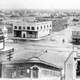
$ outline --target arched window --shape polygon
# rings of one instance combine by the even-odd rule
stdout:
[[[27,29],[30,30],[30,27],[28,25]]]
[[[17,26],[14,26],[14,29],[17,29]]]
[[[38,78],[38,69],[39,71],[38,67],[34,67],[32,68],[33,72],[33,78]]]
[[[21,29],[21,26],[19,26],[19,29]]]
[[[34,27],[32,27],[32,30],[34,30]]]

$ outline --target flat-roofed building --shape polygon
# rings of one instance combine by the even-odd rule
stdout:
[[[68,26],[67,30],[66,28],[66,33],[70,35],[66,35],[69,36],[70,40],[70,42],[72,42],[74,44],[80,45],[80,25],[77,25],[73,26]]]
[[[15,22],[13,25],[13,38],[16,39],[39,39],[44,37],[45,36],[49,35],[52,31],[52,21],[45,21],[41,22],[35,21],[33,22]]]

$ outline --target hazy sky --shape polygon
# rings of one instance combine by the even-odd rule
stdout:
[[[21,8],[34,9],[80,9],[80,0],[0,0],[0,9],[9,8],[7,9],[11,8],[9,9],[14,8],[14,9],[17,8]]]

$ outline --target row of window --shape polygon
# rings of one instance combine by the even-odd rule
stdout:
[[[58,71],[52,71],[46,70],[42,70],[42,74],[45,75],[49,76],[47,75],[53,76],[55,76],[59,77],[60,76],[60,72]]]
[[[37,30],[44,29],[48,28],[49,27],[48,24],[46,28],[45,24],[43,28],[43,26],[39,27],[37,27]],[[35,30],[35,27],[31,27],[29,26],[28,25],[27,30]],[[21,26],[19,26],[19,28],[16,26],[14,26],[14,29],[18,29],[21,30]],[[24,25],[23,28],[24,31],[26,29]],[[51,25],[50,26],[51,28]]]
[[[14,29],[18,29],[18,27],[16,26],[14,26]],[[21,30],[21,26],[19,26],[19,30]],[[23,30],[25,30],[26,29],[24,25]],[[34,30],[34,27],[32,27],[31,26],[32,30]],[[28,31],[30,28],[30,27],[27,27]]]
[[[38,72],[38,68],[37,67],[33,67],[33,69],[27,69],[24,67],[20,67],[22,68],[17,69],[17,71],[12,72],[12,76],[13,78],[17,77],[17,78],[21,77],[26,78],[24,77],[32,78],[30,77],[37,78],[38,78],[39,73]]]
[[[72,31],[72,35],[80,35],[80,31]]]

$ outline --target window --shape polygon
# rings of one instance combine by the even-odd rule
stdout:
[[[42,25],[41,28],[42,30]]]
[[[47,70],[42,70],[42,74],[46,76],[47,75],[49,75],[49,71]]]
[[[28,30],[30,30],[30,27],[27,27]]]
[[[77,65],[76,74],[77,77],[80,77],[80,61],[77,61]]]
[[[48,29],[48,24],[47,27]]]
[[[27,38],[37,38],[37,32],[33,31],[27,31]]]
[[[23,28],[25,31],[25,26]]]
[[[26,73],[25,70],[26,69],[19,69],[18,72],[18,76],[16,77],[19,77],[24,78]]]
[[[8,33],[12,33],[13,29],[12,27],[8,27],[7,30],[8,28]]]
[[[19,29],[21,29],[21,26],[19,26]]]
[[[14,26],[14,29],[17,29],[17,26]]]
[[[51,23],[50,26],[51,28]]]
[[[45,26],[44,24],[44,28],[45,30]]]
[[[22,67],[20,63],[20,68],[19,66],[17,70],[18,72],[18,76],[16,77],[19,77],[24,78],[26,73],[25,67],[23,65]]]
[[[34,27],[32,27],[32,30],[34,30]]]
[[[1,31],[2,31],[1,27],[0,30]]]
[[[27,69],[26,72],[26,77],[30,78],[31,76],[31,69]]]
[[[3,34],[2,29],[0,29],[0,34]]]
[[[18,31],[14,30],[14,37],[21,37],[21,31]]]
[[[23,75],[24,75],[24,70],[21,70],[20,74]]]
[[[3,40],[4,38],[4,36],[0,36],[0,40]]]
[[[37,27],[37,30],[39,30],[39,27]]]

